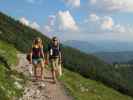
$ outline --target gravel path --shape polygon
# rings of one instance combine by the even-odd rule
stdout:
[[[32,66],[28,64],[28,63],[25,58],[25,55],[23,54],[18,54],[19,62],[17,68],[17,69],[19,72],[23,72],[26,76],[31,78],[31,80],[28,81],[26,86],[24,90],[23,97],[19,99],[22,100],[71,100],[73,99],[69,96],[67,94],[65,90],[61,84],[59,83],[61,82],[58,82],[55,84],[52,83],[51,74],[52,73],[47,70],[45,70],[45,77],[43,81],[37,82],[33,82],[32,80],[32,72],[31,70]]]

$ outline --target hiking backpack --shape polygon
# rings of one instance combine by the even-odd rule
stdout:
[[[59,57],[60,51],[60,47],[58,46],[51,46],[50,51],[50,56],[53,57]]]

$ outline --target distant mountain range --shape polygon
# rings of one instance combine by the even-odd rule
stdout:
[[[133,51],[127,51],[123,52],[101,52],[93,54],[100,58],[104,60],[105,62],[110,63],[126,63],[131,62],[132,59],[133,61]]]
[[[86,53],[92,53],[94,54],[105,61],[105,62],[110,63],[119,62],[117,63],[122,63],[127,62],[133,59],[133,42],[126,42],[110,41],[92,41],[88,42],[82,41],[72,40],[70,41],[65,41],[64,44],[78,49]]]
[[[69,41],[65,41],[64,44],[72,47],[77,48],[87,53],[90,52],[88,53],[92,52],[90,53],[103,52],[118,52],[133,51],[133,42],[126,42],[112,41],[107,41],[105,40],[101,41],[103,40],[99,41],[89,41],[91,42],[81,41],[75,40],[71,40]]]
[[[63,44],[76,48],[80,50],[88,53],[89,52],[93,52],[102,51],[101,47],[99,46],[88,42],[82,41],[70,40],[72,41],[65,41]]]

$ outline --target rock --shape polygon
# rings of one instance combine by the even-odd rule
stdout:
[[[85,92],[86,88],[85,90],[85,87],[81,86],[83,87],[80,87],[81,92]]]
[[[23,87],[20,83],[16,81],[15,83],[14,81],[14,86],[15,84],[16,88],[20,89],[24,88]]]
[[[0,29],[0,34],[2,34],[3,33]]]

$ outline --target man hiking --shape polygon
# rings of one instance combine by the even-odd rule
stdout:
[[[53,82],[56,83],[56,79],[59,75],[60,77],[62,73],[61,66],[61,51],[59,41],[57,38],[58,37],[53,37],[51,43],[49,47],[49,59],[51,64],[52,70],[51,69],[53,80]]]

